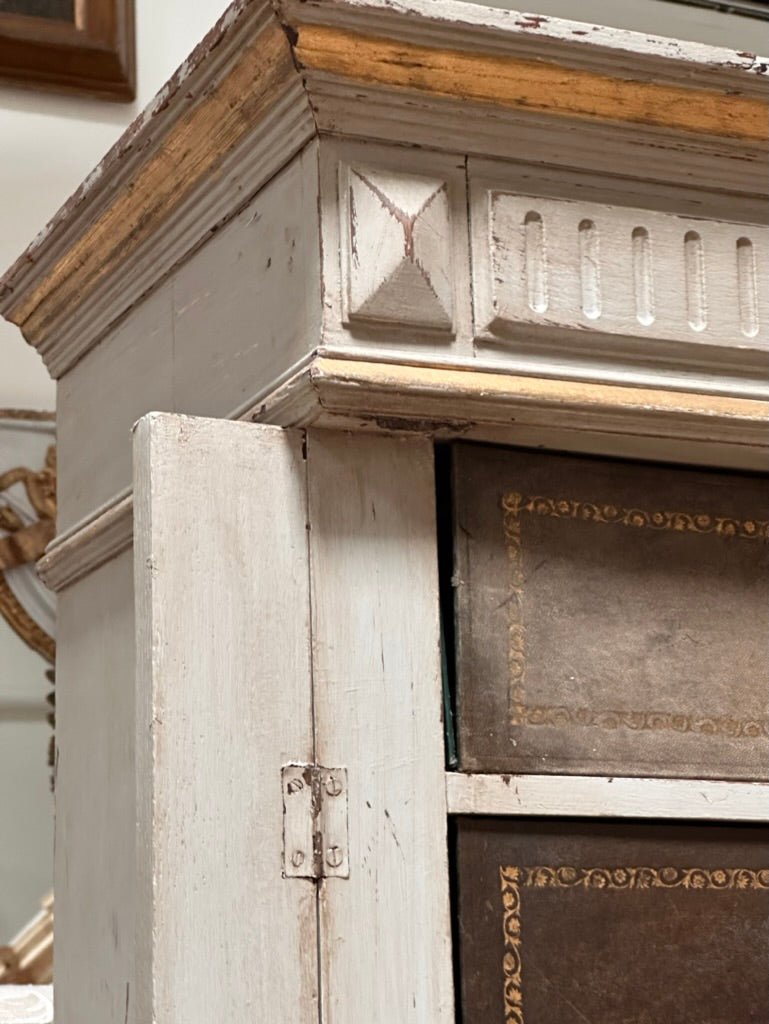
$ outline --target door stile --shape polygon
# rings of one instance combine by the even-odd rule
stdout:
[[[347,769],[349,808],[349,877],[320,880],[319,927],[323,1024],[450,1024],[454,1019],[440,661],[438,584],[433,449],[428,440],[309,431],[307,444],[310,521],[310,557],[316,757],[320,763]]]
[[[152,413],[138,422],[134,438],[135,564],[137,631],[137,824],[136,977],[126,1016],[132,1024],[205,1024],[216,1019],[241,1024],[264,1020],[318,1024],[317,885],[308,878],[283,878],[283,792],[280,772],[287,763],[313,760],[306,476],[301,434],[273,427]]]

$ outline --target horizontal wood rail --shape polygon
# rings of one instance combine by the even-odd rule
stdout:
[[[477,815],[660,819],[697,820],[719,820],[735,822],[769,822],[769,784],[707,780],[568,776],[492,775],[449,772],[446,776],[448,813],[455,815]]]

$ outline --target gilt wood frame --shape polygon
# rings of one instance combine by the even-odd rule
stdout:
[[[74,22],[48,18],[0,12],[0,79],[6,79],[17,85],[91,94],[116,101],[130,102],[134,100],[136,84],[134,12],[134,0],[76,0]]]

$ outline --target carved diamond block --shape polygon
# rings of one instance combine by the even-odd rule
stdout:
[[[446,182],[425,177],[355,168],[348,170],[344,213],[347,225],[346,319],[352,322],[395,323],[450,333],[454,327],[452,258],[449,205]]]

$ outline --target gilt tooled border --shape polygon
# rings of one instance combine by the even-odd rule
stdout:
[[[500,866],[504,945],[503,966],[505,1024],[525,1024],[522,979],[522,943],[521,888],[542,888],[604,890],[641,890],[682,888],[695,891],[724,890],[769,890],[769,869],[723,868],[710,869],[697,867],[683,868],[670,867],[624,866],[609,868],[577,868],[569,865],[528,867]]]
[[[753,719],[740,720],[727,716],[697,715],[656,711],[574,708],[558,705],[531,705],[526,702],[525,681],[526,653],[522,607],[524,582],[522,559],[521,517],[523,513],[591,522],[682,533],[713,534],[724,537],[746,540],[769,541],[769,521],[664,511],[652,511],[542,496],[525,496],[517,491],[503,495],[504,529],[511,575],[511,598],[509,605],[510,723],[515,726],[589,727],[607,729],[623,728],[634,731],[668,731],[751,739],[769,736],[769,720]]]

